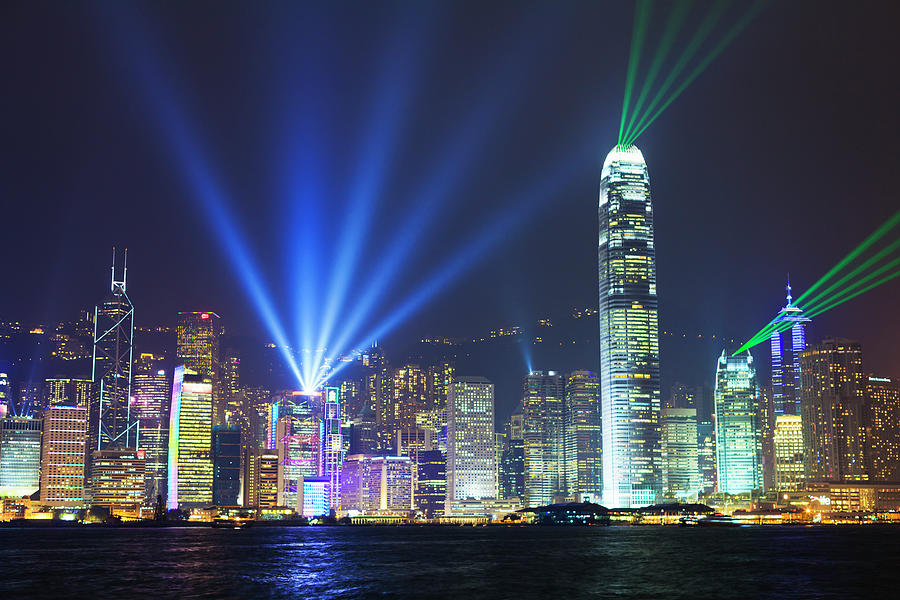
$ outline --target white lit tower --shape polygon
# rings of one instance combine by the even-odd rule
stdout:
[[[773,322],[777,325],[790,324],[787,329],[775,328],[770,337],[774,415],[800,415],[800,392],[801,379],[800,368],[800,353],[806,348],[805,335],[805,326],[812,320],[804,315],[803,311],[792,303],[791,287],[788,281],[787,288],[787,305],[781,309]]]
[[[616,146],[607,156],[603,164],[599,198],[599,232],[598,255],[599,278],[600,374],[601,393],[603,501],[609,507],[635,507],[654,503],[660,498],[662,490],[660,435],[660,391],[657,293],[653,221],[649,175],[642,153],[636,146]]]
[[[329,480],[328,493],[330,497],[329,504],[330,509],[338,509],[340,505],[340,473],[343,460],[343,438],[341,432],[341,415],[339,387],[325,387],[325,394],[323,428],[323,475]]]
[[[133,449],[138,447],[139,424],[135,414],[131,410],[131,384],[132,346],[134,326],[134,308],[126,292],[127,264],[127,248],[124,254],[123,272],[120,281],[116,276],[116,251],[113,247],[110,290],[104,300],[95,308],[92,380],[92,394],[90,399],[87,447],[88,456],[95,450]]]

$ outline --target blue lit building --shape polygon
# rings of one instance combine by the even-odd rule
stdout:
[[[662,479],[660,437],[660,382],[657,293],[653,221],[649,175],[642,153],[635,146],[617,147],[607,155],[603,165],[599,198],[599,239],[598,244],[601,417],[602,421],[602,471],[604,504],[611,507],[636,507],[655,503],[662,495]]]
[[[343,458],[343,436],[341,430],[341,418],[340,389],[336,387],[325,387],[325,394],[323,428],[324,433],[322,441],[323,445],[322,455],[323,465],[323,474],[329,481],[329,494],[328,505],[330,509],[337,510],[340,506],[340,475]]]
[[[40,479],[42,420],[27,417],[9,417],[0,419],[0,496],[20,497],[29,496],[39,489]]]
[[[298,504],[300,515],[308,518],[312,517],[327,516],[330,512],[330,500],[331,496],[330,487],[330,477],[301,477],[297,480]]]
[[[805,326],[810,321],[799,307],[792,304],[791,285],[787,284],[787,305],[779,311],[774,321],[775,324],[790,323],[790,327],[784,331],[774,330],[770,337],[773,402],[775,416],[784,415],[799,415],[801,395],[800,353],[806,349]]]

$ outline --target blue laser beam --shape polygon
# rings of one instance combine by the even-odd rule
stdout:
[[[479,87],[488,91],[480,95],[484,98],[454,131],[453,136],[446,144],[435,169],[431,171],[416,193],[410,194],[414,201],[410,214],[398,230],[398,234],[355,303],[336,338],[328,345],[330,350],[326,357],[333,362],[345,349],[400,270],[400,266],[411,256],[417,243],[440,213],[440,208],[451,196],[456,184],[465,180],[464,175],[476,166],[483,163],[482,159],[488,147],[486,140],[514,112],[506,109],[513,104],[512,100],[528,76],[532,75],[537,51],[542,47],[533,37],[518,31],[513,42],[507,41],[503,44],[507,49],[495,65],[486,71],[485,83]],[[539,18],[543,24],[542,31],[547,35],[553,30],[543,13],[535,13],[523,26],[533,26]],[[529,65],[531,69],[523,69],[521,65]]]
[[[155,115],[157,127],[151,128],[166,151],[174,156],[173,163],[191,191],[191,195],[204,215],[212,219],[215,236],[230,259],[232,267],[257,310],[259,315],[294,375],[302,385],[302,376],[298,365],[291,353],[286,335],[250,252],[228,208],[226,197],[198,142],[198,136],[184,111],[178,103],[158,63],[158,58],[151,49],[150,36],[144,21],[134,14],[126,14],[124,4],[105,5],[100,18],[112,18],[118,22],[103,28],[115,37],[108,40],[115,46],[113,54],[119,57],[122,72],[127,74],[145,102],[150,113]]]

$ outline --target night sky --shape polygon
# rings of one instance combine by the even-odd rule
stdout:
[[[625,2],[515,2],[393,3],[79,3],[5,2],[0,10],[3,242],[0,319],[45,322],[67,319],[100,300],[108,283],[110,246],[129,247],[129,288],[138,324],[172,324],[177,310],[216,310],[230,330],[269,338],[225,247],[213,209],[197,197],[198,164],[221,192],[217,197],[232,215],[288,331],[294,331],[296,298],[321,297],[351,209],[351,192],[366,173],[379,176],[344,310],[348,311],[396,240],[412,232],[416,238],[366,322],[370,328],[447,260],[459,255],[487,229],[498,237],[464,264],[465,268],[392,332],[392,336],[466,335],[596,304],[597,195],[602,160],[617,139],[634,8]],[[896,184],[900,155],[899,5],[885,2],[773,2],[637,141],[649,166],[655,212],[661,329],[747,338],[781,308],[788,271],[798,295],[899,207]],[[808,338],[838,335],[861,340],[868,370],[899,376],[897,280],[815,319]],[[652,52],[667,10],[661,2],[653,19],[646,52]],[[710,3],[698,2],[680,38],[682,45]],[[738,1],[712,36],[717,39],[748,5]],[[422,202],[432,203],[422,223],[405,222]],[[308,248],[315,263],[307,272],[299,266]],[[711,372],[713,365],[698,357],[696,369]]]

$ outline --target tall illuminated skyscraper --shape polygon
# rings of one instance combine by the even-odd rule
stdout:
[[[449,391],[447,407],[447,449],[446,468],[447,480],[445,512],[451,514],[451,505],[454,500],[496,498],[496,459],[494,435],[494,385],[484,377],[457,377]]]
[[[873,479],[885,481],[900,481],[900,381],[891,378],[871,376],[867,378],[867,397],[871,475]]]
[[[603,446],[603,503],[612,507],[633,507],[652,504],[662,495],[662,480],[659,415],[660,411],[660,387],[658,333],[658,307],[652,206],[648,170],[642,154],[638,147],[616,147],[607,155],[602,168],[599,199],[599,244],[598,248],[601,406]]]
[[[565,376],[553,371],[533,371],[525,377],[523,395],[524,429],[524,468],[525,504],[531,507],[549,505],[556,494],[565,494],[565,457],[564,432]]]
[[[211,454],[212,424],[212,384],[209,379],[187,372],[183,365],[175,368],[169,424],[168,477],[168,508],[198,508],[211,504],[213,497],[213,466]]]
[[[127,249],[125,255],[126,261],[120,282],[116,280],[115,253],[114,248],[110,290],[103,302],[95,308],[92,382],[94,387],[89,409],[88,438],[88,453],[98,450],[134,449],[137,445],[138,424],[131,410],[132,352],[134,308],[126,292],[127,266]]]
[[[166,370],[159,369],[151,373],[138,373],[133,376],[133,408],[140,426],[139,432],[138,449],[144,452],[145,464],[145,503],[154,504],[159,494],[165,499],[167,495],[167,478],[169,435],[169,413],[171,401],[171,380]]]
[[[340,390],[336,387],[326,387],[324,391],[325,395],[324,401],[323,438],[322,442],[323,474],[328,480],[327,492],[328,508],[335,510],[340,509],[340,473],[343,460],[343,438],[341,430],[341,419]]]
[[[210,379],[213,386],[213,425],[224,424],[227,405],[227,399],[221,384],[220,339],[222,328],[220,316],[213,312],[178,312],[176,324],[176,359],[188,369],[201,377]]]
[[[802,385],[801,407],[806,475],[809,481],[855,481],[868,479],[866,455],[865,400],[867,379],[863,370],[862,355],[859,343],[841,338],[830,338],[800,353]]]
[[[774,413],[776,417],[783,414],[790,415],[799,415],[801,395],[800,354],[806,348],[805,333],[805,325],[810,322],[801,309],[792,304],[791,287],[788,282],[787,288],[787,305],[779,311],[774,323],[790,323],[791,327],[783,331],[774,330],[770,337],[771,361]]]
[[[741,494],[763,489],[763,476],[761,460],[761,442],[758,406],[760,391],[753,359],[749,352],[730,357],[724,349],[717,363],[715,397],[715,415],[718,491],[729,494]]]
[[[277,451],[279,463],[278,478],[278,505],[298,508],[298,485],[302,484],[302,478],[316,478],[322,474],[321,415],[322,400],[320,391],[310,394],[298,391],[287,392],[273,405],[274,429],[274,447]]]

